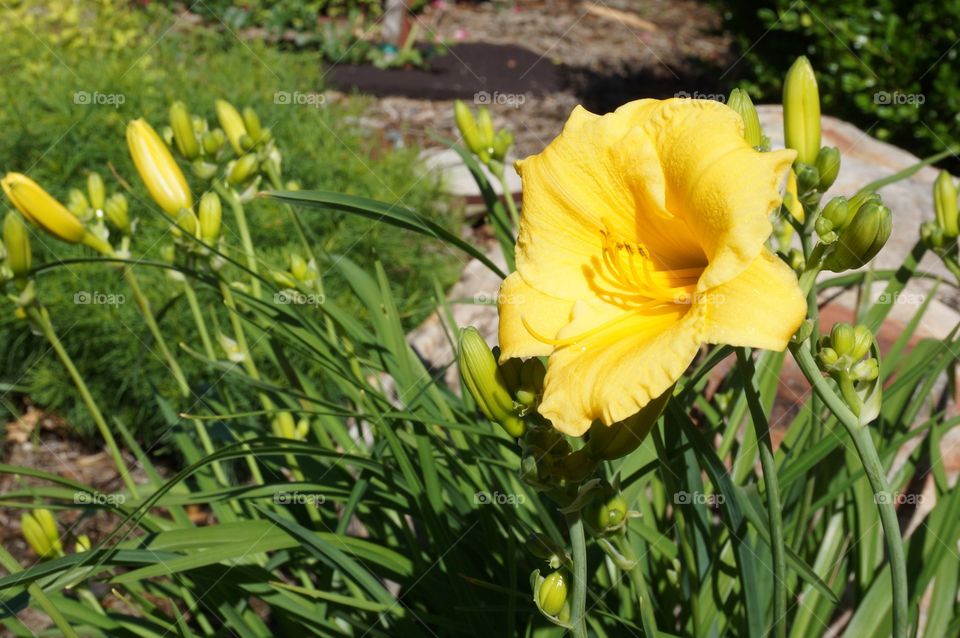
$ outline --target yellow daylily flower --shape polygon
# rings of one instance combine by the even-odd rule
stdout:
[[[10,172],[1,181],[4,192],[10,201],[31,223],[63,241],[70,243],[80,243],[86,232],[85,226],[77,217],[33,180],[27,176],[20,173]]]
[[[180,209],[189,209],[192,205],[192,198],[190,190],[182,171],[176,163],[169,149],[150,124],[141,118],[130,122],[125,130],[129,151],[139,174],[154,201],[169,215],[176,216]]]
[[[790,150],[759,153],[744,140],[742,120],[737,113],[716,101],[676,100],[637,100],[601,117],[577,106],[561,133],[543,152],[517,163],[523,182],[523,211],[516,253],[517,270],[502,283],[499,302],[501,359],[550,355],[540,413],[564,433],[580,437],[596,419],[607,425],[626,419],[669,390],[688,366],[703,343],[715,343],[783,350],[805,316],[806,304],[794,272],[764,245],[772,229],[768,214],[781,204],[781,188],[796,152]]]

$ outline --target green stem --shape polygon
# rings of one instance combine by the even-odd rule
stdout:
[[[625,559],[633,563],[633,567],[629,570],[629,574],[636,590],[640,610],[642,627],[646,636],[656,637],[658,632],[652,601],[643,571],[631,544],[625,532],[616,539],[616,546]]]
[[[190,389],[183,372],[168,346],[157,324],[149,301],[144,294],[131,267],[124,267],[124,276],[130,288],[142,316],[155,342],[177,383],[181,394],[185,397],[190,396]]]
[[[576,638],[588,638],[586,627],[587,558],[585,532],[581,512],[577,512],[568,516],[569,533],[572,547],[573,569],[573,580],[571,612],[572,635]]]
[[[893,600],[893,638],[907,638],[909,622],[908,611],[908,592],[904,549],[895,507],[886,475],[868,428],[860,425],[858,419],[820,373],[811,351],[807,344],[791,345],[791,351],[800,369],[815,391],[843,425],[853,441],[872,488],[880,516],[891,568]]]
[[[498,173],[498,177],[501,185],[501,188],[515,231],[519,231],[520,221],[520,217],[514,198],[507,181],[505,171],[501,169]]]
[[[743,348],[736,348],[738,367],[755,430],[760,453],[761,467],[767,499],[768,519],[770,530],[770,543],[773,562],[773,634],[779,638],[786,637],[786,587],[786,571],[785,548],[781,500],[776,467],[767,419],[757,390],[754,384],[755,371],[752,362]]]
[[[119,448],[101,412],[87,386],[72,360],[60,341],[46,312],[43,307],[32,306],[27,309],[27,313],[30,318],[40,329],[62,362],[83,400],[108,448],[119,473],[127,489],[135,499],[139,498],[138,490],[124,462]]]
[[[201,311],[195,291],[189,280],[184,278],[184,291],[193,317],[206,355],[211,360],[216,359],[216,355],[211,338]]]
[[[236,219],[243,249],[246,256],[248,268],[251,272],[251,289],[253,296],[259,298],[261,294],[257,257],[253,245],[243,205],[238,194],[234,191],[225,187],[217,182],[214,182],[214,188],[230,205]]]

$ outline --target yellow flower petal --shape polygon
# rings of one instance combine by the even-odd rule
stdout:
[[[805,318],[807,307],[806,301],[798,285],[795,273],[778,257],[765,247],[751,265],[734,279],[711,290],[703,295],[706,305],[705,338],[708,342],[781,351],[786,348],[790,339]]]
[[[505,279],[501,286],[498,298],[498,307],[500,319],[499,328],[500,358],[501,362],[511,358],[523,358],[550,354],[554,350],[553,346],[534,337],[528,328],[532,328],[538,335],[553,339],[561,328],[569,322],[573,303],[546,295],[534,289],[525,282],[519,273],[514,272]]]
[[[555,428],[571,436],[582,436],[596,418],[608,425],[633,415],[673,385],[689,365],[702,342],[702,312],[696,307],[690,310],[677,306],[673,315],[654,319],[640,315],[628,316],[615,328],[558,349],[549,358],[543,400],[538,409],[541,415],[550,420]]]
[[[86,235],[86,228],[77,217],[33,180],[24,174],[10,172],[2,180],[2,187],[9,200],[29,221],[60,240],[70,243],[80,243]]]
[[[780,188],[796,153],[792,149],[762,153],[756,151],[743,139],[742,120],[736,112],[720,103],[706,100],[668,100],[645,127],[658,149],[667,185],[666,204],[671,213],[685,219],[710,263],[700,282],[700,291],[709,289],[733,278],[753,261],[772,229],[768,214],[781,203]]]
[[[594,294],[588,277],[590,260],[601,253],[603,231],[634,242],[641,240],[666,265],[681,266],[704,262],[702,251],[694,244],[681,240],[689,232],[670,219],[664,207],[664,180],[658,157],[651,140],[640,127],[662,103],[654,100],[641,100],[627,105],[606,116],[593,115],[579,107],[575,109],[560,135],[541,153],[517,163],[524,189],[523,212],[517,250],[517,267],[530,284],[543,292],[559,298],[575,299]]]

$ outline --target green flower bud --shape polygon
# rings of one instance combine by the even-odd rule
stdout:
[[[892,228],[892,214],[886,206],[874,201],[869,201],[858,210],[849,224],[839,235],[838,239],[832,246],[832,250],[823,261],[823,268],[833,272],[842,272],[861,267],[874,258],[889,238]]]
[[[87,221],[92,217],[90,206],[86,196],[80,189],[72,188],[68,192],[66,208],[76,217],[83,221]]]
[[[821,347],[818,353],[818,358],[821,369],[826,370],[835,365],[839,361],[839,356],[833,348],[829,347]]]
[[[221,149],[226,141],[226,137],[224,133],[221,129],[215,129],[204,134],[202,138],[202,145],[205,154],[209,156],[215,156]]]
[[[36,554],[42,559],[52,559],[63,555],[63,551],[54,517],[48,509],[37,509],[26,513],[21,516],[21,525],[24,538]]]
[[[830,335],[830,342],[832,347],[838,356],[850,355],[854,349],[856,341],[855,329],[850,324],[844,323],[838,323],[833,326]]]
[[[763,135],[761,129],[758,115],[755,107],[748,93],[735,87],[731,92],[727,102],[727,105],[739,114],[744,124],[744,137],[748,144],[753,147],[760,147],[763,142]]]
[[[302,282],[307,280],[309,276],[309,267],[306,261],[303,257],[296,253],[292,253],[290,256],[290,272],[297,280]]]
[[[502,129],[495,134],[492,147],[493,149],[492,157],[498,161],[503,162],[506,158],[510,148],[513,146],[514,140],[513,136],[507,129]]]
[[[205,193],[202,197],[198,207],[198,211],[200,230],[200,236],[205,243],[212,245],[216,244],[220,235],[222,216],[222,210],[220,198],[215,192],[211,191]]]
[[[839,150],[835,147],[822,147],[818,153],[816,158],[815,165],[819,173],[820,178],[818,187],[821,192],[826,192],[833,184],[838,176],[841,164],[841,155]]]
[[[820,101],[816,77],[807,57],[800,56],[789,69],[786,75],[783,92],[783,108],[785,143],[786,147],[797,150],[797,162],[811,165],[815,163],[821,142]]]
[[[467,328],[461,331],[459,346],[458,363],[462,380],[481,410],[487,418],[498,423],[513,437],[520,437],[524,432],[524,422],[515,415],[513,401],[491,351],[476,328]]]
[[[191,163],[191,169],[196,176],[204,180],[211,180],[217,173],[218,167],[215,163],[205,162],[202,158],[198,158]]]
[[[542,396],[543,388],[543,384],[546,372],[545,365],[537,358],[531,358],[522,362],[519,371],[519,385],[516,392],[517,401],[527,407],[534,407],[538,402],[538,397]]]
[[[612,534],[622,529],[626,521],[628,513],[627,504],[620,494],[614,494],[606,498],[600,498],[594,501],[587,509],[587,522],[593,531],[599,534]]]
[[[169,110],[170,125],[173,133],[174,143],[180,155],[189,160],[199,157],[200,151],[194,120],[183,102],[177,101],[172,104]]]
[[[256,145],[255,139],[248,134],[243,134],[240,139],[240,144],[241,148],[245,151],[251,151]]]
[[[565,575],[560,571],[555,571],[545,577],[540,585],[538,593],[538,600],[540,609],[545,613],[551,616],[556,616],[560,614],[566,601],[568,588]]]
[[[929,221],[921,224],[920,229],[920,234],[921,240],[931,248],[942,248],[945,242],[943,230],[937,223]]]
[[[669,401],[673,391],[672,387],[660,396],[653,400],[638,413],[620,422],[607,426],[599,422],[594,422],[589,431],[589,439],[584,449],[594,458],[600,460],[612,460],[626,456],[636,450],[652,429]]]
[[[88,173],[87,185],[87,189],[91,206],[95,210],[103,210],[106,198],[105,191],[105,185],[100,175],[95,172]]]
[[[795,171],[797,176],[798,190],[801,195],[817,190],[820,180],[820,176],[818,170],[815,166],[797,163],[795,167]]]
[[[845,197],[840,196],[832,198],[823,209],[820,218],[830,222],[829,230],[839,230],[846,226],[850,217],[850,209],[848,201]]]
[[[567,481],[575,482],[579,483],[586,479],[594,472],[600,461],[590,455],[585,449],[581,449],[561,457],[556,461],[551,469],[553,474]],[[567,447],[569,443],[565,441],[563,447]]]
[[[298,181],[294,180],[289,180],[285,185],[285,189],[289,191],[297,191],[301,190],[301,185]]]
[[[227,176],[228,183],[232,185],[238,185],[248,180],[255,174],[258,166],[258,161],[256,155],[251,153],[244,155],[232,163]]]
[[[32,263],[32,252],[29,235],[29,231],[22,217],[17,213],[10,211],[5,217],[3,227],[3,239],[6,256],[6,264],[16,277],[23,277],[30,271]]]
[[[942,230],[944,236],[951,239],[957,237],[960,232],[958,225],[958,192],[952,177],[946,171],[941,170],[934,184],[933,192],[936,217],[937,223]]]
[[[479,154],[483,147],[483,138],[477,124],[477,122],[469,108],[465,103],[457,99],[454,103],[454,109],[455,121],[459,131],[467,148],[475,154]]]
[[[248,106],[243,109],[242,117],[247,133],[254,141],[258,141],[262,133],[262,129],[260,120],[255,110],[251,107]]]
[[[111,195],[104,204],[103,210],[108,220],[119,230],[124,234],[129,234],[131,229],[128,211],[128,203],[126,198],[123,194],[118,192]]]
[[[851,370],[851,376],[858,381],[864,381],[868,382],[877,379],[879,375],[879,365],[876,359],[871,358],[859,362],[854,365]]]

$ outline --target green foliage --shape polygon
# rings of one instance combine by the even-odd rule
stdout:
[[[84,188],[88,170],[104,175],[109,191],[122,190],[110,168],[133,187],[130,216],[141,218],[134,249],[146,259],[159,259],[161,245],[154,242],[166,228],[137,177],[123,142],[126,122],[141,115],[160,128],[166,124],[168,103],[183,99],[195,113],[213,118],[213,100],[219,96],[256,109],[282,145],[287,161],[283,173],[306,187],[334,189],[403,204],[442,225],[454,228],[457,216],[447,209],[435,178],[423,176],[417,166],[416,148],[384,150],[385,142],[352,124],[364,104],[356,100],[342,105],[323,102],[320,70],[310,54],[277,51],[255,42],[241,42],[229,34],[202,29],[183,34],[175,25],[174,17],[159,9],[126,14],[109,2],[63,3],[77,10],[48,19],[33,3],[16,9],[33,21],[3,20],[0,93],[6,105],[0,112],[0,168],[27,172],[63,202],[70,187]],[[40,295],[69,337],[64,340],[82,369],[100,371],[90,379],[95,396],[119,398],[113,414],[137,429],[151,429],[161,424],[148,379],[163,379],[163,367],[148,355],[151,341],[128,294],[121,306],[74,305],[77,292],[125,293],[118,270],[72,265],[40,276]],[[461,263],[438,246],[425,246],[376,224],[343,215],[313,216],[305,220],[311,237],[327,251],[348,253],[361,264],[379,258],[387,264],[406,326],[412,326],[427,315],[427,291],[432,290],[434,275],[445,285],[454,279]],[[0,328],[0,359],[4,367],[3,380],[24,385],[44,406],[64,413],[74,425],[86,431],[92,426],[84,408],[77,403],[61,365],[22,322],[7,317]],[[277,204],[264,201],[250,207],[252,234],[265,259],[284,268],[295,238]],[[174,345],[187,335],[190,322],[179,289],[160,272],[146,271],[141,274],[158,310],[171,302],[172,307],[160,320]],[[34,238],[35,264],[90,254],[37,234]],[[283,104],[281,93],[311,96],[312,104]],[[328,295],[343,295],[344,286],[332,281]],[[74,29],[60,28],[73,16],[79,21]],[[49,33],[48,49],[37,42]],[[202,304],[214,303],[200,291]],[[109,30],[123,24],[127,31]]]
[[[865,3],[854,0],[792,2],[788,0],[764,0],[760,2],[720,0],[727,25],[744,56],[737,73],[756,95],[767,101],[779,102],[783,74],[798,55],[807,55],[816,70],[825,112],[854,121],[872,135],[905,147],[922,156],[960,142],[960,72],[956,63],[958,52],[954,45],[960,37],[960,25],[950,17],[960,14],[960,3],[955,0],[906,2],[887,0]]]

